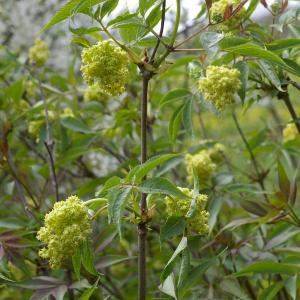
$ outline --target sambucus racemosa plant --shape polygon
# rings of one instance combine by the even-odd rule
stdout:
[[[27,233],[36,242],[32,229],[40,243],[27,246],[34,247],[30,254],[12,251],[25,243],[22,232],[2,231],[0,237],[1,245],[7,261],[3,264],[1,277],[6,287],[33,289],[32,299],[54,298],[62,299],[66,293],[70,299],[260,299],[297,299],[299,265],[295,247],[300,223],[296,206],[300,127],[297,114],[291,99],[291,93],[300,91],[297,78],[300,74],[298,62],[300,39],[282,35],[297,35],[298,11],[287,11],[288,1],[277,1],[271,5],[261,1],[274,21],[268,30],[250,19],[259,0],[207,0],[199,6],[199,13],[192,26],[181,26],[184,19],[181,1],[140,1],[135,12],[117,12],[118,0],[71,0],[62,7],[45,27],[44,31],[62,21],[82,14],[92,20],[93,27],[69,28],[75,34],[73,42],[80,45],[81,59],[80,75],[72,70],[67,83],[61,77],[53,78],[47,67],[47,60],[51,54],[45,42],[38,39],[30,50],[25,65],[16,64],[26,74],[17,79],[7,71],[3,78],[4,90],[1,107],[3,117],[1,132],[1,166],[14,185],[15,193],[31,223]],[[274,99],[263,108],[275,121],[274,130],[268,127],[251,137],[245,134],[235,110],[242,106],[245,113],[266,100],[261,95]],[[225,146],[212,138],[207,109],[217,114],[210,118],[223,123],[230,111],[239,146],[224,141]],[[104,158],[92,165],[97,156],[88,157],[88,149],[101,149],[115,159],[118,167],[101,177],[95,173]],[[20,167],[20,157],[24,151],[40,159],[45,167],[31,164]],[[282,100],[288,114],[278,113],[274,98]],[[81,75],[87,86],[83,90],[77,90]],[[281,131],[283,115],[290,123]],[[25,150],[14,150],[20,139]],[[43,189],[31,187],[31,182],[44,185]],[[24,179],[22,168],[32,175]],[[24,257],[22,266],[14,257]],[[169,27],[166,23],[169,14],[172,19]],[[19,104],[9,108],[10,100]],[[216,130],[223,132],[222,126],[217,125]],[[8,54],[7,65],[13,64]],[[27,128],[22,128],[25,115]],[[124,269],[118,267],[117,263],[124,263]],[[33,278],[25,278],[26,270]],[[12,273],[20,274],[21,281]],[[290,85],[299,91],[290,91]],[[239,149],[246,150],[234,156]],[[225,131],[226,139],[232,134]],[[107,213],[108,221],[101,216]]]

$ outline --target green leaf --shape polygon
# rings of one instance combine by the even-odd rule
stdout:
[[[173,144],[175,143],[178,131],[180,126],[180,122],[182,119],[182,115],[184,107],[185,104],[183,104],[176,109],[171,117],[169,124],[169,136]]]
[[[209,49],[216,45],[224,38],[224,34],[223,33],[211,32],[203,32],[205,33],[201,34],[200,38],[202,46],[202,47],[207,51],[211,50]]]
[[[155,0],[139,0],[139,10],[143,16],[144,16],[148,9],[150,9],[150,7],[157,1]]]
[[[238,297],[238,299],[245,300],[251,300],[251,299],[248,295],[243,289],[240,285],[238,281],[235,279],[226,279],[221,282],[220,286],[222,290],[236,297]]]
[[[100,14],[101,18],[102,18],[107,15],[108,15],[115,9],[118,4],[119,0],[107,0],[101,5]]]
[[[74,255],[72,257],[72,263],[75,275],[77,280],[80,280],[80,276],[81,262],[81,249],[79,248],[77,248]]]
[[[114,255],[105,255],[107,256],[102,256],[99,260],[97,264],[97,268],[104,268],[117,264],[130,260],[134,260],[138,258],[136,256],[132,256]]]
[[[111,202],[109,199],[109,206],[108,208],[110,212],[112,222],[116,224],[118,229],[118,231],[120,238],[122,237],[121,226],[122,216],[128,201],[131,191],[132,187],[128,187],[120,190],[115,194],[115,198],[114,196]]]
[[[205,273],[208,269],[209,268],[213,266],[217,260],[217,256],[212,258],[206,259],[202,261],[195,267],[191,269],[186,277],[178,287],[179,293],[180,291],[180,296],[183,297],[184,295],[190,288],[198,280],[201,275]]]
[[[259,296],[258,300],[271,300],[275,298],[275,297],[282,288],[284,286],[282,282],[278,282],[278,283],[273,284],[268,287],[269,288],[264,289],[262,293]]]
[[[286,289],[290,296],[291,296],[292,300],[296,300],[297,294],[297,275],[295,275],[290,277],[285,281],[284,285]]]
[[[182,116],[183,125],[188,134],[191,136],[193,135],[193,124],[192,120],[193,114],[193,99],[190,99],[189,101],[188,99],[184,105],[183,109]]]
[[[296,274],[300,271],[300,267],[295,265],[289,264],[285,264],[276,262],[268,261],[260,261],[250,265],[235,273],[234,274],[235,277],[246,276],[255,273],[279,274],[289,275],[292,276]]]
[[[180,268],[178,281],[177,286],[180,293],[179,287],[183,285],[182,284],[184,281],[188,276],[190,269],[190,258],[189,251],[187,248],[183,251],[182,255],[181,264]]]
[[[86,271],[93,275],[97,275],[98,273],[96,269],[95,269],[93,253],[92,251],[91,244],[89,241],[85,241],[87,242],[84,242],[81,248],[82,248],[82,252],[81,259],[82,264]]]
[[[189,90],[182,88],[178,89],[176,89],[169,92],[162,98],[159,105],[160,105],[160,108],[164,108],[163,107],[183,98],[189,96],[191,96],[191,92]]]
[[[300,46],[300,39],[294,38],[291,38],[287,39],[282,39],[276,40],[268,44],[266,44],[266,48],[271,51],[280,51],[292,48],[297,48],[295,47]]]
[[[80,296],[79,300],[89,300],[91,296],[92,296],[94,292],[97,288],[93,286],[93,287],[90,288],[85,290],[83,294]]]
[[[60,121],[63,126],[71,130],[76,132],[87,133],[92,133],[92,132],[89,127],[85,124],[79,119],[72,117],[64,117],[66,118],[62,118]]]
[[[172,268],[174,264],[175,260],[180,253],[185,249],[186,249],[187,245],[187,238],[183,236],[179,244],[174,252],[172,256],[166,265],[161,275],[161,282],[164,282],[167,277],[171,274]]]
[[[141,182],[139,181],[145,176],[152,170],[162,163],[171,159],[180,156],[177,154],[164,154],[166,155],[161,155],[155,156],[149,159],[143,164],[138,167],[132,175],[131,173],[131,177],[134,177],[135,175],[135,181],[137,184]]]
[[[239,95],[242,101],[243,102],[244,102],[246,95],[247,85],[249,73],[249,67],[247,63],[242,61],[240,62],[238,62],[235,66],[240,72],[241,73],[240,78],[242,84],[240,89],[238,92]]]
[[[270,51],[264,49],[257,45],[253,44],[245,44],[241,45],[232,47],[227,47],[223,48],[223,50],[240,55],[245,56],[255,57],[267,60],[268,61],[275,64],[296,75],[300,76],[300,72],[296,69],[292,67],[285,63],[285,61],[283,60],[278,56]]]
[[[278,77],[274,68],[271,64],[265,61],[261,60],[259,60],[258,63],[261,69],[265,75],[272,84],[273,85],[280,91],[283,91],[281,87],[281,83],[279,77]]]
[[[43,27],[42,31],[46,31],[47,30],[56,24],[61,22],[72,16],[74,13],[76,9],[77,13],[81,13],[86,11],[91,7],[104,1],[105,0],[83,0],[85,1],[79,0],[69,0],[65,5],[61,7],[47,24]]]
[[[180,191],[176,186],[167,179],[165,178],[161,178],[158,177],[154,178],[148,179],[142,182],[138,187],[141,192],[149,194],[156,194],[154,193],[164,194],[172,196],[179,198],[184,198],[182,199],[188,198],[185,194]]]
[[[186,223],[184,218],[179,216],[170,216],[164,225],[162,225],[160,233],[160,242],[161,244],[166,241],[171,239],[176,236],[183,234],[185,229]]]
[[[8,98],[11,99],[12,99],[18,103],[21,99],[24,91],[24,83],[23,79],[13,82],[10,86],[9,86],[6,92]]]
[[[284,198],[286,202],[289,200],[290,192],[290,182],[285,170],[280,160],[278,158],[277,163],[278,175],[278,179],[280,190],[280,191],[284,197]]]
[[[177,299],[176,293],[175,282],[175,278],[173,273],[171,273],[163,282],[159,287],[159,290],[168,295],[174,298],[175,299]]]

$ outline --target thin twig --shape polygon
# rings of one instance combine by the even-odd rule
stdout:
[[[153,51],[150,59],[150,63],[152,63],[154,60],[155,56],[160,44],[161,39],[163,35],[165,20],[166,2],[166,0],[164,0],[162,3],[161,21],[160,31],[159,33],[159,37],[157,41],[156,45]]]

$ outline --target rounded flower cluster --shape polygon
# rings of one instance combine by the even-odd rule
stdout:
[[[208,151],[202,151],[199,153],[194,155],[188,154],[185,156],[185,160],[186,168],[188,176],[188,180],[192,183],[194,178],[193,174],[193,170],[195,170],[200,181],[201,182],[206,182],[215,170],[216,169],[216,165],[212,160]]]
[[[237,8],[240,2],[240,0],[221,0],[213,2],[212,6],[210,10],[211,19],[213,23],[219,23],[223,21],[225,12],[228,6],[232,5],[233,6],[233,10]],[[235,15],[225,22],[228,27],[231,27],[238,23],[242,20],[245,10],[243,7],[242,9],[235,14]]]
[[[286,142],[297,139],[299,136],[299,134],[296,125],[293,123],[289,123],[291,124],[287,124],[283,131],[283,141]]]
[[[95,83],[94,85],[88,86],[84,92],[84,99],[87,103],[89,101],[93,101],[106,102],[108,98],[109,97],[105,94],[104,94],[98,83]]]
[[[88,85],[93,85],[94,83],[98,83],[103,92],[114,96],[119,95],[125,91],[125,85],[128,81],[129,77],[128,64],[128,58],[127,53],[120,48],[112,44],[111,40],[106,40],[108,41],[100,42],[96,45],[90,47],[83,50],[82,55],[82,64],[81,69],[84,79]]]
[[[282,7],[282,3],[283,4],[281,0],[278,0],[274,1],[271,5],[271,9],[274,14],[275,14],[279,13]]]
[[[49,261],[51,268],[59,268],[67,263],[80,245],[87,240],[90,239],[92,229],[91,228],[92,222],[88,212],[88,208],[80,200],[77,196],[71,196],[64,201],[56,202],[51,212],[48,213],[45,217],[45,226],[40,228],[37,234],[37,239],[47,244],[44,248],[40,250],[39,254],[42,258],[50,260]]]
[[[218,110],[223,111],[226,107],[226,106],[234,103],[234,94],[239,90],[241,86],[240,75],[240,71],[234,68],[231,68],[227,66],[209,66],[206,71],[206,77],[199,80],[199,90],[203,93],[206,100],[212,102]]]
[[[187,221],[187,228],[189,233],[195,232],[199,234],[207,234],[209,230],[208,221],[209,213],[205,209],[206,204],[208,199],[207,195],[200,194],[195,197],[195,210],[194,214],[190,217],[186,219]],[[192,202],[193,191],[187,188],[179,188],[182,192],[190,198],[183,198],[185,199],[180,198],[168,197],[168,196],[164,199],[166,200],[167,212],[168,215],[185,217],[189,210]]]
[[[215,143],[213,147],[208,150],[209,155],[212,161],[217,164],[221,163],[223,161],[224,155],[226,152],[226,148],[223,144],[219,143]]]
[[[31,64],[35,64],[37,67],[41,67],[44,66],[49,57],[49,50],[47,44],[43,41],[39,39],[38,38],[35,42],[34,46],[32,46],[29,50],[29,60]]]

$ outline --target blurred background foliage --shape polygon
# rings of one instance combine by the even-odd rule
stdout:
[[[93,95],[82,79],[79,69],[81,49],[107,37],[102,30],[86,29],[96,25],[85,15],[53,27],[42,36],[49,46],[50,52],[49,60],[44,68],[36,68],[28,63],[28,50],[40,30],[61,5],[60,1],[31,1],[1,1],[1,16],[2,44],[0,50],[0,278],[0,299],[62,299],[68,289],[73,290],[77,299],[135,299],[137,284],[136,214],[128,212],[124,215],[123,238],[119,240],[115,224],[107,224],[107,212],[103,211],[94,219],[93,247],[95,266],[103,275],[95,288],[96,276],[85,271],[78,280],[74,274],[67,283],[64,270],[49,270],[47,262],[38,257],[38,250],[41,245],[34,236],[42,223],[44,214],[50,210],[55,200],[48,154],[44,142],[47,135],[43,99],[47,99],[54,151],[59,198],[64,199],[71,195],[77,195],[84,201],[98,196],[106,181],[116,176],[123,178],[139,163],[140,147],[140,125],[139,104],[141,93],[141,81],[138,68],[130,63],[130,81],[120,98],[99,94]],[[239,38],[247,38],[252,42],[262,45],[290,38],[299,39],[299,8],[283,10],[276,18],[273,25],[264,26],[248,20],[243,28],[239,28],[227,35],[215,30],[210,37],[203,34],[188,43],[185,48],[205,48],[206,52],[185,54],[173,53],[166,61],[160,74],[155,75],[149,86],[149,157],[160,154],[173,153],[183,154],[161,164],[153,173],[167,178],[177,186],[194,188],[188,181],[183,155],[211,148],[218,142],[226,146],[221,162],[214,173],[200,188],[209,196],[208,204],[210,232],[208,236],[189,236],[190,273],[185,282],[183,299],[300,299],[298,274],[300,269],[299,242],[299,201],[296,191],[298,181],[300,138],[296,137],[288,141],[283,139],[282,132],[292,119],[282,99],[283,88],[287,90],[296,113],[300,113],[299,94],[300,77],[269,63],[264,69],[257,57],[246,56],[238,61],[247,62],[250,76],[243,96],[237,99],[235,107],[219,114],[197,90],[197,82],[207,65],[232,63],[232,58],[222,51],[222,42],[233,43]],[[149,299],[169,299],[159,288],[161,273],[180,241],[176,234],[160,243],[159,234],[167,219],[163,195],[150,195],[149,205],[153,212],[148,243]],[[115,29],[114,34],[139,54],[156,44],[154,35],[137,41],[129,34],[138,31],[138,27]],[[299,43],[274,51],[278,56],[299,62]],[[187,24],[190,12],[183,10],[182,21],[177,39],[180,40],[194,32],[194,26]],[[204,2],[196,6],[198,17],[190,23],[200,24],[207,18]],[[154,10],[153,29],[160,20],[160,5],[150,6],[149,11]],[[173,269],[177,279],[186,257],[182,255]],[[137,205],[137,194],[131,201],[133,212]],[[182,114],[174,115],[184,103]],[[113,19],[121,10],[108,18]]]

